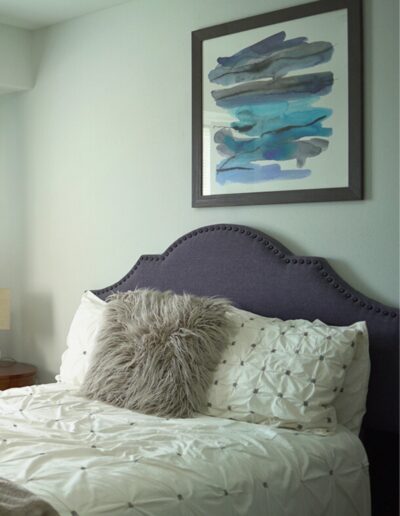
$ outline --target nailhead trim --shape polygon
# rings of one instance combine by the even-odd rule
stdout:
[[[262,235],[249,229],[233,225],[215,225],[211,226],[206,226],[193,231],[181,237],[175,242],[161,255],[152,256],[148,255],[141,256],[133,267],[126,276],[116,283],[103,289],[95,290],[100,294],[104,294],[108,292],[112,292],[118,287],[125,283],[136,271],[139,265],[144,261],[163,261],[180,245],[187,240],[200,234],[216,231],[232,231],[244,234],[252,239],[255,239],[276,255],[287,265],[314,265],[321,275],[323,279],[347,299],[351,300],[352,302],[369,311],[374,310],[376,314],[380,314],[385,317],[389,316],[393,318],[399,317],[396,312],[389,312],[378,306],[371,305],[360,299],[355,295],[349,292],[330,276],[328,271],[325,271],[323,265],[318,259],[302,258],[287,258],[285,253]]]

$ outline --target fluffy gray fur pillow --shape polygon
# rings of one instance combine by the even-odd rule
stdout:
[[[206,393],[211,381],[212,374],[229,339],[231,328],[226,314],[230,309],[230,303],[224,299],[201,297],[186,294],[178,295],[171,292],[161,292],[143,289],[110,295],[105,312],[103,326],[99,332],[97,347],[80,393],[89,398],[103,401],[122,407],[154,415],[176,417],[190,417],[193,413],[203,410],[206,403]]]

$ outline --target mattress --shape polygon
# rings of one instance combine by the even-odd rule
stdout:
[[[164,419],[137,413],[80,397],[65,384],[48,384],[0,392],[0,476],[16,482],[46,500],[62,515],[136,515],[188,516],[193,515],[222,516],[226,515],[367,516],[371,513],[367,456],[359,439],[347,429],[341,426],[333,436],[319,436],[266,426],[200,415],[191,419]]]

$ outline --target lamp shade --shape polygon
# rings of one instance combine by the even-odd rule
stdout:
[[[11,298],[10,289],[0,288],[0,330],[10,330],[10,304],[11,306],[10,300]]]

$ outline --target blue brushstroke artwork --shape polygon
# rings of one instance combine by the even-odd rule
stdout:
[[[328,71],[302,73],[302,71],[329,62],[333,54],[333,44],[323,41],[309,42],[305,36],[286,40],[286,34],[282,31],[241,50],[230,57],[219,57],[215,68],[209,72],[208,77],[211,82],[220,86],[211,92],[216,105],[227,112],[235,119],[229,126],[218,129],[214,136],[217,151],[222,157],[216,168],[216,180],[221,186],[230,183],[252,184],[276,179],[285,180],[307,178],[311,173],[311,169],[306,167],[307,161],[327,150],[332,129],[324,126],[326,120],[332,115],[332,109],[325,107],[317,107],[316,103],[331,92],[334,80],[333,73]],[[295,159],[296,166],[285,169],[283,163]]]

